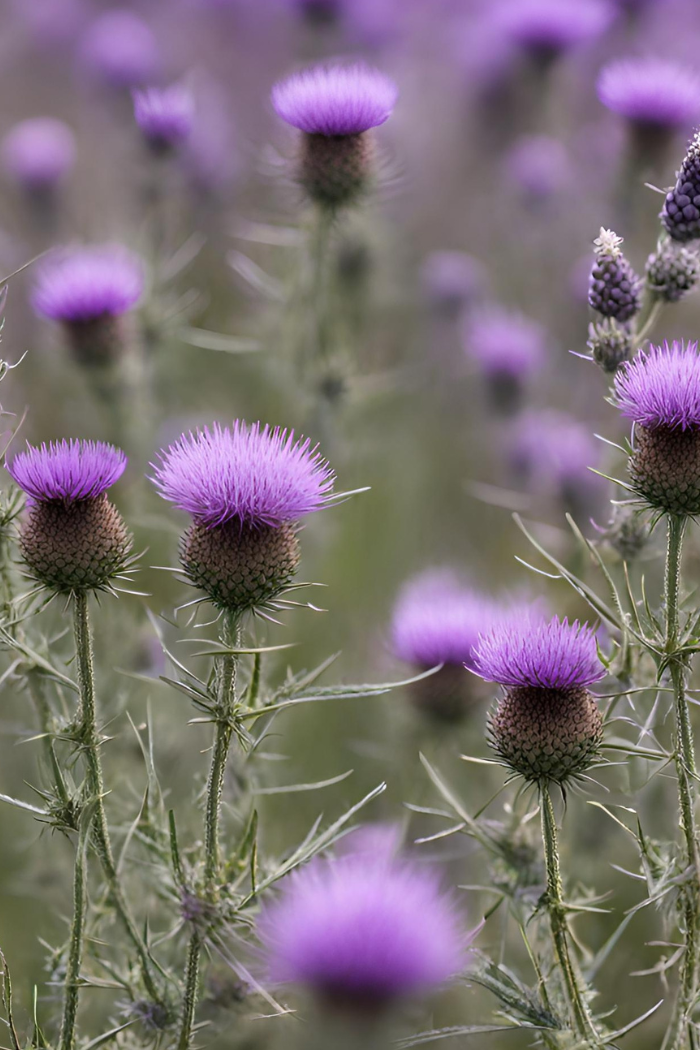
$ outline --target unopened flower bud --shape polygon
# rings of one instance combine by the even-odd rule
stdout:
[[[670,237],[675,241],[685,243],[700,238],[700,132],[694,137],[678,172],[674,188],[667,193],[661,214],[661,220]]]
[[[658,296],[666,302],[678,302],[694,289],[700,275],[700,259],[696,252],[668,239],[659,242],[656,253],[649,255],[646,266],[646,278],[649,288]]]
[[[614,374],[620,366],[630,358],[633,345],[631,335],[627,327],[619,324],[613,318],[606,318],[600,322],[591,322],[588,331],[588,346],[595,362],[605,373]]]
[[[599,236],[594,241],[595,258],[590,276],[588,300],[591,307],[605,317],[613,318],[623,323],[631,319],[639,310],[641,304],[639,292],[640,281],[621,250],[622,239],[612,231],[601,228]]]

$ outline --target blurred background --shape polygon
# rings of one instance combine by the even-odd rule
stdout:
[[[396,682],[422,669],[398,659],[391,645],[392,610],[403,584],[424,570],[449,567],[486,595],[543,598],[553,613],[590,616],[566,585],[535,575],[515,559],[538,560],[512,518],[516,511],[560,559],[587,579],[590,567],[565,520],[566,512],[620,564],[606,537],[613,487],[587,468],[622,475],[624,458],[593,435],[621,442],[626,428],[605,400],[610,379],[589,359],[587,291],[593,240],[603,225],[623,236],[626,256],[640,274],[659,234],[660,191],[672,183],[700,114],[700,6],[693,0],[141,0],[119,7],[93,0],[4,0],[0,8],[0,267],[3,277],[58,244],[117,242],[145,260],[148,293],[129,319],[135,370],[119,411],[67,348],[60,329],[31,310],[34,264],[10,280],[1,357],[22,364],[4,378],[0,392],[8,433],[27,413],[15,443],[77,437],[119,441],[130,456],[129,472],[115,493],[144,553],[137,587],[149,595],[103,602],[96,620],[99,676],[112,719],[105,759],[115,795],[107,803],[117,828],[134,820],[147,777],[128,717],[153,727],[154,754],[168,806],[184,808],[182,835],[197,835],[191,803],[206,771],[207,728],[190,726],[187,700],[156,680],[164,665],[149,610],[173,645],[189,634],[186,615],[172,610],[191,596],[178,580],[149,566],[175,565],[182,520],[156,497],[145,477],[156,452],[190,427],[239,417],[292,427],[317,442],[338,473],[339,490],[369,490],[310,519],[303,532],[302,579],[323,584],[307,598],[327,611],[300,610],[284,616],[284,625],[255,624],[259,644],[296,643],[264,666],[270,682],[339,653],[324,682]],[[408,842],[444,829],[446,822],[412,814],[403,804],[436,805],[437,797],[417,755],[426,754],[473,813],[503,784],[502,770],[463,763],[460,754],[488,755],[484,731],[490,693],[481,687],[459,721],[440,725],[406,688],[377,698],[315,705],[276,721],[262,780],[268,788],[352,775],[320,791],[261,798],[263,847],[279,855],[303,837],[320,811],[333,818],[383,780],[389,787],[365,818],[402,822]],[[309,295],[309,240],[315,219],[295,179],[296,135],[272,113],[269,90],[278,79],[315,61],[362,58],[396,79],[400,95],[394,114],[376,133],[376,183],[366,201],[335,220],[326,267],[327,314],[333,352],[331,363],[308,362],[317,306]],[[69,844],[23,812],[0,808],[0,944],[12,967],[22,1024],[30,1017],[33,986],[47,979],[45,946],[64,938],[70,867]],[[610,910],[577,924],[583,943],[597,950],[644,892],[614,866],[637,868],[632,839],[575,794],[568,801],[562,848],[571,885],[590,886]],[[620,1026],[664,997],[660,975],[629,976],[655,967],[668,931],[650,907],[634,917],[598,978],[601,1010],[616,1007]],[[26,695],[8,683],[2,693],[0,792],[29,800],[40,777],[36,732]],[[155,155],[133,118],[132,88],[183,83],[195,101],[191,134],[175,151]],[[675,821],[674,783],[630,765],[603,771],[590,797],[627,805],[632,792],[652,834],[668,834]],[[57,119],[70,130],[70,146],[59,173],[38,190],[10,138],[16,124],[36,117]],[[261,1006],[225,988],[226,973],[208,1005],[223,1045],[284,1045],[280,1020],[254,1020]],[[417,847],[420,858],[443,862],[448,884],[479,884],[493,877],[472,839],[456,835]],[[454,988],[416,1019],[416,1027],[489,1022],[494,1003],[483,990]],[[503,907],[489,919],[478,943],[532,980],[527,959]],[[628,69],[606,93],[600,77],[613,62],[663,59],[650,102]],[[653,336],[694,338],[700,306],[692,296],[662,314]],[[655,534],[634,565],[657,595],[661,570]],[[460,891],[472,926],[494,903],[487,893]],[[658,1047],[665,1011],[632,1037],[637,1047]],[[43,628],[65,653],[61,611],[48,611]],[[526,1033],[484,1036],[492,1047],[527,1045]],[[117,1010],[108,991],[94,994],[98,1017]],[[698,573],[696,536],[688,549],[688,581]],[[513,788],[487,812],[501,820]]]

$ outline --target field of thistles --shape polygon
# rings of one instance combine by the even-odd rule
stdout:
[[[467,1050],[700,1050],[700,528],[700,4],[691,0],[5,0],[0,15],[0,1043],[7,1050],[402,1050],[435,1044]]]

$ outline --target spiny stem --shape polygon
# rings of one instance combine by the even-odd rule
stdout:
[[[80,700],[79,723],[80,738],[87,765],[87,779],[91,798],[94,802],[93,835],[94,846],[104,871],[113,904],[136,951],[141,965],[144,984],[151,998],[160,1005],[164,1005],[163,997],[153,976],[152,965],[148,950],[130,913],[121,885],[112,849],[104,803],[104,781],[101,762],[99,734],[97,728],[93,654],[87,592],[81,591],[73,594],[74,630]]]
[[[215,903],[218,896],[221,863],[220,852],[220,814],[226,768],[233,731],[233,722],[236,700],[237,655],[225,652],[219,659],[217,670],[217,692],[216,729],[206,793],[204,851],[204,893],[208,902]],[[177,1050],[189,1050],[193,1028],[199,978],[199,964],[203,940],[201,931],[195,928],[190,940],[185,975],[182,1014]],[[220,639],[227,648],[235,649],[240,645],[241,631],[239,618],[231,614],[224,614]]]
[[[30,669],[27,673],[26,679],[29,692],[36,709],[42,734],[42,741],[47,762],[51,770],[53,783],[57,796],[65,808],[66,815],[70,799],[61,767],[56,754],[54,738],[55,730],[51,709],[45,693],[45,683],[36,670]]]
[[[62,1021],[60,1037],[60,1050],[73,1050],[75,1042],[80,983],[80,974],[83,952],[87,904],[86,841],[81,834],[75,853],[73,889],[73,915],[71,924],[69,950],[64,983],[64,997]]]
[[[588,1045],[601,1046],[600,1042],[582,992],[569,950],[566,911],[563,900],[555,814],[551,800],[549,780],[542,780],[539,786],[542,830],[547,880],[546,897],[555,954],[562,976],[568,1002],[573,1018],[575,1031]]]
[[[670,515],[668,521],[668,539],[665,578],[665,599],[666,617],[665,650],[670,662],[670,671],[673,689],[676,738],[675,761],[678,783],[680,823],[684,838],[687,877],[683,890],[683,906],[685,929],[685,944],[679,988],[670,1025],[663,1044],[664,1050],[676,1050],[690,1044],[689,1015],[698,993],[698,978],[700,918],[700,889],[698,885],[699,859],[696,821],[694,811],[696,766],[693,737],[685,688],[688,659],[677,654],[680,637],[679,611],[680,571],[683,539],[687,523],[686,516]]]

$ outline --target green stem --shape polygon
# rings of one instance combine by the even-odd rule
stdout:
[[[100,741],[97,727],[92,640],[89,617],[87,592],[81,591],[73,594],[74,632],[80,697],[79,728],[81,744],[86,758],[88,787],[95,806],[93,822],[93,842],[104,872],[113,904],[136,951],[141,965],[144,984],[150,996],[156,1002],[164,1006],[163,998],[152,972],[152,962],[147,948],[131,915],[121,885],[112,849],[104,802],[105,789],[100,754]]]
[[[220,815],[226,769],[233,732],[236,699],[237,655],[225,652],[219,659],[217,670],[217,692],[216,729],[206,793],[204,848],[204,894],[207,901],[213,905],[218,898],[221,865],[220,848]],[[195,927],[190,939],[184,983],[183,1006],[177,1050],[187,1050],[190,1046],[196,1006],[199,977],[199,964],[203,940],[202,931]],[[234,649],[240,645],[241,631],[239,618],[231,614],[225,614],[220,638],[227,648]]]
[[[651,288],[647,287],[645,295],[640,312],[636,319],[636,324],[634,334],[634,339],[636,344],[640,344],[649,334],[654,326],[664,305],[663,301],[659,295]],[[638,349],[635,345],[634,350]]]
[[[543,780],[539,784],[542,832],[547,879],[546,897],[555,954],[563,979],[566,995],[573,1019],[575,1031],[588,1045],[600,1046],[600,1042],[583,995],[569,950],[566,911],[563,898],[555,815],[551,799],[549,780]]]
[[[330,237],[333,219],[332,214],[327,208],[318,207],[312,246],[312,294],[311,313],[315,320],[315,350],[317,362],[327,363],[330,347],[328,309],[328,276]]]
[[[678,1050],[683,1046],[691,1045],[689,1026],[690,1014],[698,993],[700,913],[700,890],[697,879],[700,863],[694,806],[696,767],[693,736],[685,690],[687,659],[677,654],[680,639],[679,612],[680,570],[683,539],[687,523],[686,516],[670,515],[668,521],[668,540],[665,579],[666,632],[665,649],[668,658],[673,689],[676,739],[675,762],[678,781],[680,824],[684,839],[686,864],[688,876],[683,889],[683,908],[685,928],[685,946],[679,988],[670,1025],[663,1046],[664,1050]]]
[[[74,868],[73,895],[73,916],[71,925],[69,950],[64,983],[64,997],[62,1021],[60,1037],[60,1050],[73,1050],[75,1042],[80,983],[80,974],[84,941],[87,904],[86,855],[85,841],[82,834],[76,848]]]

